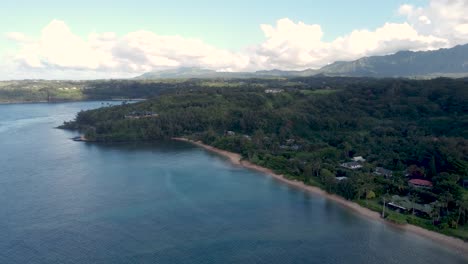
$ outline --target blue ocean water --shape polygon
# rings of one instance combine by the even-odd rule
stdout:
[[[221,157],[184,143],[168,142],[129,144],[93,144],[70,141],[76,133],[53,128],[67,120],[71,120],[78,111],[103,106],[100,101],[56,104],[22,104],[0,105],[0,263],[252,263],[360,263],[409,263],[413,264],[468,263],[456,253],[443,246],[411,233],[365,218],[320,197],[289,187],[259,173],[233,166]]]

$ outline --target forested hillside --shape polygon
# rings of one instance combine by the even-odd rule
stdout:
[[[394,79],[300,78],[280,81],[265,81],[255,80],[235,85],[195,82],[190,86],[165,91],[163,95],[143,102],[83,112],[78,113],[75,121],[64,123],[64,128],[82,130],[88,140],[104,142],[129,141],[148,141],[182,137],[192,138],[217,147],[239,153],[246,159],[307,183],[318,186],[349,199],[354,199],[375,210],[381,210],[382,199],[397,195],[406,198],[415,204],[429,206],[430,210],[416,215],[414,208],[408,216],[389,212],[389,219],[396,222],[409,222],[468,239],[467,227],[459,227],[467,224],[468,196],[461,185],[468,174],[468,80],[438,79],[426,81]],[[357,170],[339,166],[357,155],[366,159]],[[425,180],[434,185],[430,188],[417,188],[408,183],[410,179]],[[392,176],[386,177],[375,175],[375,167],[382,167],[393,172]]]
[[[322,68],[317,72],[333,76],[346,76],[389,77],[407,77],[430,78],[443,76],[448,77],[466,77],[468,74],[468,45],[462,45],[447,49],[442,49],[431,51],[421,51],[417,52],[407,51],[401,51],[395,54],[383,56],[375,56],[362,58],[355,61],[345,62],[336,62]]]
[[[124,80],[83,81],[62,81],[40,80],[24,80],[22,81],[6,81],[0,82],[0,103],[11,102],[54,102],[71,101],[94,100],[131,99],[150,98],[158,95],[165,90],[179,87],[181,82],[168,80],[162,81],[146,81]]]

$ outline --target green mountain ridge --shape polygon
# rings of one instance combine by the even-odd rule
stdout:
[[[197,78],[201,79],[220,78],[252,78],[275,77],[284,77],[307,76],[311,76],[307,73],[314,70],[296,71],[284,71],[275,69],[275,70],[264,71],[250,72],[221,72],[213,70],[206,69],[193,67],[182,67],[173,69],[145,73],[142,75],[135,78],[138,79],[184,79]]]
[[[392,55],[367,57],[351,62],[336,62],[326,66],[319,70],[319,72],[332,76],[367,77],[428,77],[432,76],[437,77],[459,77],[468,76],[468,45],[454,47],[449,49],[441,49],[433,51],[423,51],[419,52],[405,51],[401,51]]]
[[[442,49],[431,51],[421,51],[417,52],[409,51],[401,51],[391,55],[366,57],[353,61],[338,61],[325,66],[318,70],[308,69],[301,71],[286,71],[278,69],[258,71],[254,72],[220,72],[212,70],[193,67],[185,67],[160,71],[149,72],[135,78],[138,79],[183,79],[198,78],[202,79],[219,78],[247,78],[302,77],[309,77],[317,75],[351,77],[375,77],[379,78],[390,77],[421,78],[451,77],[456,78],[468,76],[468,44],[446,49]]]

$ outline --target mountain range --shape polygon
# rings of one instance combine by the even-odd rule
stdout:
[[[335,62],[316,70],[310,69],[299,71],[292,71],[274,70],[250,72],[219,72],[212,70],[193,67],[185,67],[161,71],[149,72],[135,78],[138,79],[171,79],[194,78],[257,78],[280,77],[304,77],[317,75],[334,76],[361,77],[394,77],[417,78],[450,77],[464,77],[468,76],[468,44],[446,49],[442,49],[431,51],[421,51],[417,52],[409,51],[401,51],[391,55],[366,57],[353,61],[346,62],[342,61]]]

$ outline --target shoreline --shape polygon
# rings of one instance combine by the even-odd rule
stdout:
[[[50,102],[44,100],[41,100],[37,101],[0,101],[0,105],[18,104],[37,104],[35,103],[39,104],[48,103]]]
[[[228,159],[232,164],[256,171],[269,176],[281,182],[302,190],[312,193],[339,204],[342,206],[370,219],[384,223],[396,228],[413,233],[444,245],[449,248],[459,253],[468,259],[468,243],[467,243],[460,239],[425,229],[421,227],[409,224],[400,225],[392,223],[382,218],[380,214],[367,208],[363,207],[356,203],[345,199],[342,197],[334,194],[330,194],[323,190],[317,187],[307,185],[300,181],[289,180],[282,175],[276,173],[272,170],[252,163],[248,161],[243,160],[240,154],[235,153],[213,147],[205,144],[200,141],[195,141],[184,138],[172,138],[173,140],[190,143],[209,151],[220,155]]]
[[[85,102],[106,102],[121,101],[138,102],[148,100],[143,98],[128,99],[124,98],[122,99],[117,98],[113,99],[105,99],[101,100],[93,99],[73,100],[65,100],[49,101],[45,100],[31,101],[0,101],[0,105],[21,104],[57,104],[64,103]]]

